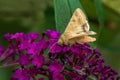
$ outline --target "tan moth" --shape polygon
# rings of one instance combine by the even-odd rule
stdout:
[[[70,20],[70,21],[67,26],[64,32],[60,37],[58,41],[58,44],[67,44],[65,45],[79,43],[80,44],[85,43],[92,42],[96,41],[96,38],[93,38],[88,35],[93,35],[97,34],[93,31],[89,31],[89,25],[86,19],[86,16],[85,15],[80,8],[77,8],[73,14],[71,19]]]

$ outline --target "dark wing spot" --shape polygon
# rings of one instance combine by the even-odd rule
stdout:
[[[75,22],[75,19],[72,19],[72,22]]]

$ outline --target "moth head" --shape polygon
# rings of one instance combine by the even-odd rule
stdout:
[[[59,39],[57,43],[61,45],[63,44],[63,43],[62,39]]]
[[[64,34],[62,34],[59,39],[57,43],[61,45],[65,42],[65,39]]]

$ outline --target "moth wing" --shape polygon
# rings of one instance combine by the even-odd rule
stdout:
[[[82,37],[77,37],[76,40],[76,42],[82,44],[80,43],[85,43],[92,42],[96,41],[96,38],[93,38],[89,36],[80,36]]]
[[[84,13],[83,13],[81,9],[77,8],[73,14],[73,15],[70,20],[70,21],[67,26],[65,32],[65,33],[74,32],[83,32],[82,26],[84,25],[82,24],[86,24],[86,17]]]
[[[93,38],[89,36],[81,36],[79,37],[78,37],[70,39],[68,43],[71,44],[79,43],[80,44],[91,42],[97,41],[96,40],[96,38]]]
[[[67,45],[69,42],[72,43],[76,43],[76,41],[81,43],[81,42],[85,43],[83,42],[90,42],[95,41],[95,38],[90,37],[87,35],[92,35],[97,34],[95,32],[91,31],[89,31],[89,25],[86,19],[86,17],[84,13],[83,13],[81,9],[77,8],[73,14],[72,19],[71,17],[70,21],[67,26],[64,32],[60,38],[58,42],[59,43],[65,43],[65,41]]]
[[[66,29],[64,33],[65,36],[68,40],[72,38],[86,35],[92,35],[97,34],[95,32],[91,31],[89,31],[89,25],[86,19],[86,16],[85,15],[80,8],[77,8],[73,14],[72,18],[71,18],[69,23],[68,24]]]
[[[75,38],[83,36],[91,35],[95,35],[96,33],[92,31],[88,31],[90,32],[84,32],[76,33],[74,32],[64,33],[65,38],[67,38],[69,40],[73,38]]]

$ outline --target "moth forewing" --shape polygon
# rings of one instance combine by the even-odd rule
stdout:
[[[71,32],[69,31],[76,32],[77,27],[78,28],[81,28],[82,25],[86,23],[86,17],[82,11],[82,9],[81,11],[78,7],[73,14],[73,15],[70,20],[70,21],[67,26],[65,30],[65,32]],[[77,29],[81,31],[83,29]]]
[[[87,36],[90,35],[95,35],[96,33],[92,31],[89,31],[89,25],[86,19],[86,16],[85,15],[80,8],[77,8],[73,14],[71,18],[69,23],[68,24],[64,32],[61,36],[59,40],[58,39],[58,44],[68,44],[66,45],[70,44],[79,43],[83,43],[92,42],[96,40],[97,39]]]

